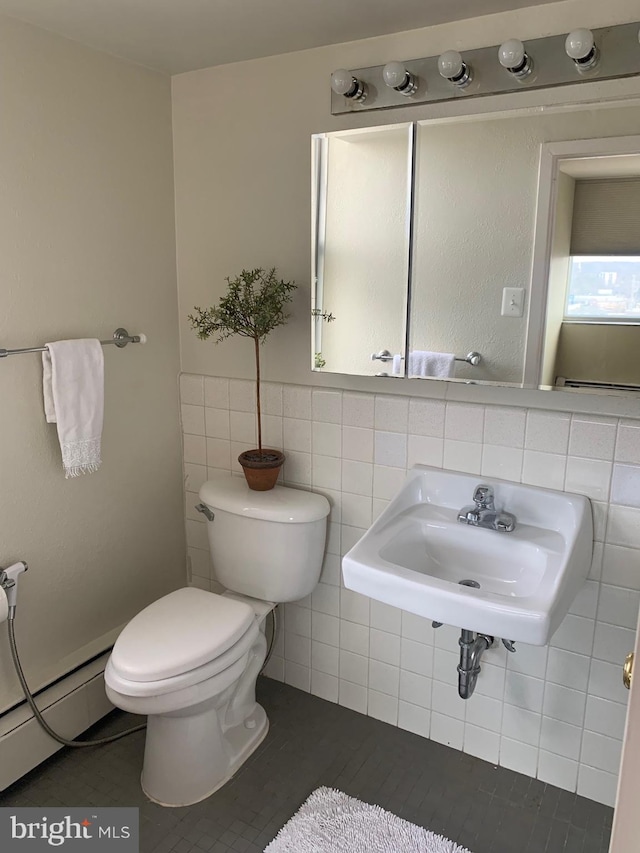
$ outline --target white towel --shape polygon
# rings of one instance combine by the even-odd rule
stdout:
[[[451,353],[445,353],[415,350],[409,353],[409,376],[430,377],[448,378],[454,376],[455,366],[455,355]]]
[[[45,414],[47,423],[56,423],[66,478],[97,471],[101,463],[101,438],[103,423],[104,397],[104,365],[102,345],[96,339],[79,339],[45,344],[48,348],[43,354],[43,389]]]
[[[394,353],[392,363],[392,374],[395,376],[403,376],[404,372],[402,366],[403,355]]]

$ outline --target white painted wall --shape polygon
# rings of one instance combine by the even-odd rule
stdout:
[[[54,426],[45,424],[42,407],[40,355],[15,356],[0,361],[0,566],[22,557],[31,567],[21,581],[16,633],[27,676],[35,689],[105,648],[115,629],[153,599],[183,583],[185,562],[180,481],[180,442],[177,393],[178,356],[176,315],[170,84],[167,78],[7,18],[0,20],[0,294],[0,347],[13,348],[69,337],[110,337],[117,326],[148,334],[148,345],[105,349],[106,391],[103,466],[97,474],[65,481]],[[10,663],[4,627],[0,625],[0,712],[22,696]]]

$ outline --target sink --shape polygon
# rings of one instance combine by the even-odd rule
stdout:
[[[587,497],[418,465],[413,467],[398,494],[362,538],[343,558],[342,567],[345,586],[372,598],[438,622],[523,643],[545,646],[562,621],[588,574],[592,559],[593,537],[591,505]],[[507,533],[466,525],[457,520],[459,509],[470,502],[477,484],[488,483],[494,490],[496,507],[514,514],[518,520],[514,532]]]

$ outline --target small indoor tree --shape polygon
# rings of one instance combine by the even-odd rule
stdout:
[[[239,459],[250,487],[259,491],[273,488],[285,456],[280,450],[264,449],[262,445],[260,347],[272,330],[286,323],[289,316],[285,311],[286,304],[290,302],[296,286],[295,282],[287,282],[277,277],[275,267],[268,270],[258,268],[251,270],[244,270],[235,278],[226,278],[228,285],[227,291],[216,306],[205,309],[194,307],[196,313],[188,316],[191,326],[202,341],[217,335],[216,344],[232,336],[249,337],[254,343],[258,448],[243,452]]]

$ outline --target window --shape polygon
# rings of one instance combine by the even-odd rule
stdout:
[[[606,255],[602,256],[572,255],[570,260],[565,315],[565,319],[607,319],[607,321],[640,321],[640,256],[628,256]]]

